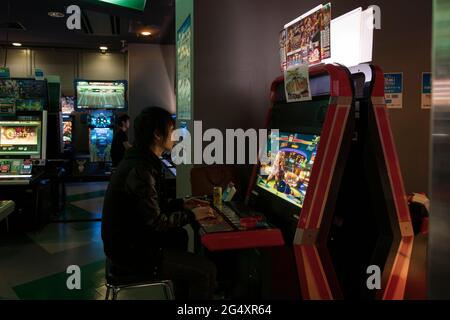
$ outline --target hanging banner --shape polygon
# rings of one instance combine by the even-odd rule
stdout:
[[[396,109],[403,109],[403,73],[385,73],[384,78],[385,76],[385,99],[387,108]]]
[[[321,5],[304,15],[293,21],[285,26],[286,34],[285,46],[286,56],[286,67],[283,71],[287,68],[301,64],[315,64],[319,63],[323,60],[331,57],[330,39],[331,11],[331,2],[325,5]]]
[[[192,31],[191,16],[189,15],[176,34],[177,48],[177,116],[179,120],[191,120],[192,100],[192,79],[193,81],[192,72]]]
[[[429,109],[431,108],[432,98],[432,82],[431,73],[427,72],[428,73],[423,72],[425,73],[422,73],[422,81],[421,102],[421,108],[424,109]]]
[[[284,79],[285,87],[286,99],[288,103],[292,102],[307,101],[312,100],[309,79],[309,66],[306,64],[292,67],[286,70]]]

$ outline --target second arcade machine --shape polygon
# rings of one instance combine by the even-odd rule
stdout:
[[[111,171],[111,147],[113,136],[114,120],[116,112],[127,112],[127,81],[123,80],[113,81],[101,81],[75,80],[76,96],[76,111],[88,112],[87,122],[89,129],[89,159],[90,163],[89,167],[88,174],[108,176]]]

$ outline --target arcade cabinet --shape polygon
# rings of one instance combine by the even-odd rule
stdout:
[[[76,111],[84,113],[89,131],[89,164],[86,160],[80,159],[84,156],[77,155],[77,167],[81,175],[102,176],[106,176],[110,175],[111,159],[110,151],[113,137],[114,119],[116,112],[127,112],[127,81],[123,80],[113,81],[103,81],[75,80],[76,102]]]
[[[62,125],[63,129],[62,133],[62,137],[64,146],[64,153],[69,154],[73,152],[73,137],[72,135],[74,118],[73,120],[73,113],[75,110],[75,101],[74,97],[65,96],[61,98]]]
[[[60,104],[61,92],[61,85],[59,77],[53,76],[47,76],[48,90],[48,118],[47,125],[48,123],[47,146],[47,159],[50,160],[61,159],[63,152],[62,124],[62,117]]]
[[[43,176],[46,157],[47,125],[47,109],[48,101],[47,80],[12,78],[10,79],[0,79],[0,196],[2,200],[9,199],[16,201],[16,211],[27,213],[21,217],[27,225],[35,225],[39,217],[39,207],[44,201],[39,200],[40,190],[44,187],[40,182]]]
[[[265,264],[257,267],[267,274],[260,279],[271,279],[262,289],[271,294],[267,297],[273,298],[306,299],[404,299],[407,282],[414,236],[392,135],[384,102],[384,87],[383,74],[379,68],[371,65],[362,65],[349,69],[339,65],[324,64],[309,67],[312,101],[286,103],[283,77],[276,79],[271,88],[272,108],[268,112],[267,129],[273,129],[268,138],[267,149],[270,165],[260,162],[254,169],[245,204],[231,202],[215,208],[218,219],[210,223],[203,221],[200,232],[203,246],[212,252],[256,248],[264,258]],[[367,287],[368,269],[372,265],[381,269],[381,289]]]
[[[407,280],[412,247],[413,233],[394,143],[384,102],[384,87],[383,74],[379,68],[367,64],[348,69],[335,65],[319,65],[310,68],[312,102],[287,103],[284,94],[284,80],[282,76],[273,83],[272,92],[273,107],[271,113],[270,128],[283,127],[290,123],[297,124],[299,130],[320,135],[320,140],[297,225],[291,230],[299,285],[303,299],[323,300],[334,299],[403,299]],[[381,289],[368,287],[367,280],[370,275],[367,270],[374,265],[381,270]],[[311,116],[307,117],[308,108],[322,96],[322,105],[310,109]],[[301,116],[290,117],[282,116],[294,111],[306,113]],[[317,96],[318,83],[322,83],[327,90],[320,90],[321,95]],[[319,132],[314,132],[314,122]],[[283,212],[289,212],[287,207]]]

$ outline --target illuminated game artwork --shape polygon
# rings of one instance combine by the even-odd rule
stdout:
[[[331,57],[330,40],[331,8],[331,3],[318,7],[307,15],[302,16],[292,22],[286,26],[286,31],[284,52],[286,53],[286,63],[282,65],[283,71],[289,67],[301,64],[314,64]]]
[[[40,131],[41,129],[41,121],[0,121],[0,155],[40,155],[41,139]]]
[[[76,81],[77,105],[77,109],[126,109],[126,85],[125,81],[111,82]]]
[[[270,164],[262,164],[257,179],[257,186],[301,208],[305,198],[320,138],[319,136],[294,133],[280,133],[279,136],[270,135],[268,144],[268,157],[270,160]]]
[[[63,117],[63,142],[66,146],[72,143],[72,133],[73,123],[71,117],[72,114],[75,110],[75,98],[70,96],[63,96],[60,101],[61,109]]]
[[[92,112],[89,116],[89,127],[94,128],[111,128],[113,125],[113,116],[111,112],[110,111],[102,110],[103,111],[95,110],[97,111],[92,111]]]
[[[72,121],[64,121],[63,124],[63,140],[64,144],[70,144],[72,141],[72,130],[73,124],[72,126]]]
[[[111,162],[111,146],[113,138],[113,130],[108,128],[91,128],[90,131],[90,156],[91,162]]]
[[[0,159],[0,175],[15,174],[31,174],[32,166],[31,160],[13,159],[14,160],[8,159]]]
[[[18,111],[42,111],[47,101],[47,86],[45,81],[30,79],[0,79],[0,108],[5,109],[10,108],[14,112],[13,110]]]
[[[75,110],[75,98],[70,96],[64,96],[66,97],[61,97],[60,103],[61,107],[61,111],[63,115],[68,115],[72,114]]]
[[[109,110],[93,110],[89,115],[88,120],[88,124],[90,128],[90,152],[91,162],[111,162],[111,147],[113,136],[113,129],[112,129],[114,122],[113,116],[113,112]]]

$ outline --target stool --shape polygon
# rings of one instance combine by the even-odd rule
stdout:
[[[113,265],[109,259],[106,260],[105,274],[107,291],[106,292],[105,300],[108,300],[112,290],[112,300],[117,300],[118,295],[120,291],[129,289],[133,289],[153,287],[162,287],[166,300],[175,300],[174,294],[173,285],[172,281],[168,280],[158,280],[154,279],[150,280],[142,280],[136,277],[128,275],[121,274],[118,272],[114,272],[116,271]]]
[[[6,228],[7,232],[9,231],[9,227],[8,218],[9,215],[14,212],[15,207],[15,203],[14,202],[10,200],[5,200],[7,201],[0,201],[0,220],[1,222],[4,218],[6,223]]]

